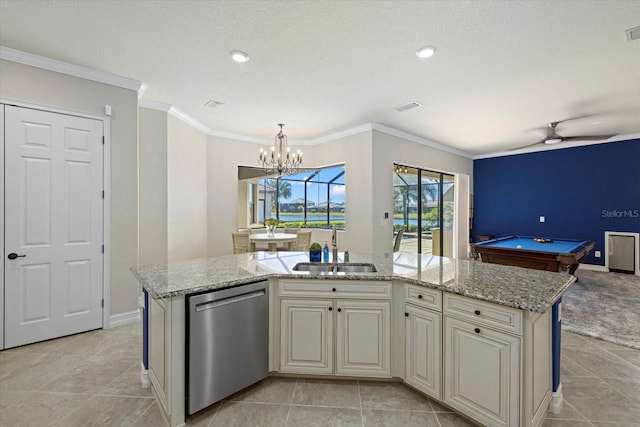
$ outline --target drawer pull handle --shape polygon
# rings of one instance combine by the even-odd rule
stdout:
[[[330,306],[329,308],[328,306],[328,310],[331,311],[334,309]]]
[[[339,307],[337,311],[340,312],[343,310],[340,308]]]
[[[407,312],[405,312],[405,316],[408,317],[409,317],[409,313]]]
[[[480,329],[479,328],[475,328],[474,330],[476,333],[480,333]]]
[[[418,299],[422,299],[423,297],[423,295],[419,294],[418,297]]]
[[[332,291],[335,292],[336,292],[336,288],[332,288]]]
[[[481,314],[480,310],[476,310],[473,312],[477,315],[480,315]]]

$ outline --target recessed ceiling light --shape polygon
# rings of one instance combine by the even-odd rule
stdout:
[[[229,53],[229,54],[234,61],[239,63],[243,63],[248,61],[249,59],[249,55],[244,52],[238,50],[234,50]]]
[[[428,58],[434,55],[436,48],[433,46],[426,46],[416,51],[416,54],[419,58],[424,59]]]
[[[597,125],[601,123],[600,121],[595,121],[590,124],[594,125]]]

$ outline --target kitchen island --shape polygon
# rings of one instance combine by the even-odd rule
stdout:
[[[570,275],[417,254],[351,254],[351,263],[373,263],[378,271],[363,273],[342,272],[312,273],[293,270],[297,263],[308,262],[308,254],[301,252],[256,252],[252,253],[139,267],[131,269],[150,297],[147,308],[149,320],[149,375],[156,394],[171,426],[180,426],[185,420],[185,365],[186,321],[185,298],[198,293],[235,287],[262,280],[269,280],[269,371],[273,374],[385,378],[401,381],[484,425],[527,426],[541,424],[552,397],[552,328],[552,308],[575,279]],[[310,338],[320,344],[310,350],[307,344]],[[551,405],[558,406],[562,398],[559,394]]]

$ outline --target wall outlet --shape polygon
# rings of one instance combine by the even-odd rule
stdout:
[[[601,251],[596,251],[595,250],[594,255],[596,258],[600,258],[601,256]]]
[[[546,222],[545,221],[545,217],[544,216],[540,216],[539,218],[539,222],[542,223]]]

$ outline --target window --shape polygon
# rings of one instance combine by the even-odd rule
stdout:
[[[345,165],[316,169],[308,169],[295,175],[272,178],[263,178],[258,180],[259,201],[258,218],[260,224],[267,218],[277,218],[284,227],[297,227],[325,228],[335,225],[339,228],[344,228],[345,202]]]

